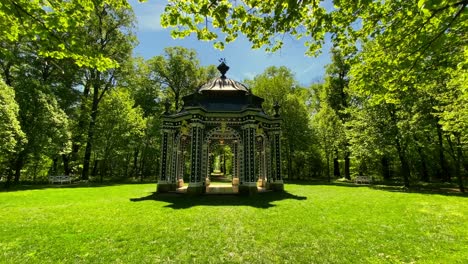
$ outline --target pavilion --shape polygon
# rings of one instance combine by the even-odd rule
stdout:
[[[158,182],[157,189],[159,193],[174,191],[184,186],[184,174],[188,180],[187,193],[198,194],[205,193],[209,185],[213,167],[213,149],[220,145],[228,145],[232,152],[232,185],[238,185],[238,192],[242,194],[252,194],[257,192],[259,188],[278,191],[283,191],[283,182],[281,172],[281,153],[280,149],[281,121],[279,114],[279,105],[275,105],[275,115],[272,117],[266,114],[262,108],[263,99],[255,95],[244,85],[225,76],[229,68],[223,60],[218,69],[222,76],[213,79],[199,88],[196,92],[184,97],[182,109],[178,113],[169,114],[169,104],[166,104],[166,110],[162,118],[162,131],[160,176]]]

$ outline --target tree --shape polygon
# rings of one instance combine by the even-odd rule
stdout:
[[[394,147],[400,163],[405,185],[409,186],[410,180],[420,169],[421,179],[429,180],[428,162],[431,158],[430,150],[431,140],[429,134],[438,135],[438,140],[440,163],[441,170],[447,170],[443,156],[443,143],[440,125],[440,111],[447,113],[452,111],[446,108],[448,101],[444,102],[441,95],[452,94],[459,94],[459,86],[447,86],[446,81],[451,78],[448,73],[453,72],[455,67],[464,61],[459,55],[466,42],[461,36],[461,28],[453,28],[443,36],[439,37],[432,47],[425,50],[425,55],[402,57],[401,52],[398,47],[392,46],[394,38],[383,35],[378,36],[363,46],[363,51],[358,54],[351,68],[350,74],[352,77],[349,92],[367,102],[356,107],[373,107],[380,106],[380,110],[384,112],[387,120],[385,123]],[[394,34],[405,34],[405,29],[395,29]],[[459,141],[455,138],[453,142],[447,138],[447,144]],[[410,167],[417,162],[421,168]],[[432,34],[427,32],[426,38],[430,38]]]
[[[21,151],[22,146],[27,142],[24,132],[22,131],[20,123],[18,119],[19,106],[15,100],[15,90],[7,85],[0,79],[0,171],[5,170],[5,164],[10,171],[7,171],[7,185],[10,183],[12,174],[11,172],[10,162],[14,154]]]
[[[334,153],[339,147],[344,137],[343,125],[335,111],[330,107],[326,101],[320,104],[320,109],[316,115],[314,115],[312,124],[316,129],[317,135],[319,139],[319,144],[323,151],[325,156],[326,162],[326,172],[329,183],[331,178],[330,173],[330,160],[334,154]],[[336,167],[334,163],[334,172],[335,176],[337,176],[335,171]]]
[[[93,12],[84,28],[82,33],[85,37],[86,44],[85,48],[90,52],[96,53],[111,58],[116,61],[121,63],[129,58],[134,44],[134,36],[132,31],[135,18],[132,10],[127,5],[109,5],[104,3],[94,5]],[[120,73],[117,68],[113,68],[103,71],[98,67],[86,68],[84,78],[84,86],[82,106],[82,115],[86,116],[87,125],[86,134],[86,144],[83,162],[83,169],[81,177],[84,180],[88,180],[93,141],[95,134],[95,126],[98,114],[98,108],[99,104],[107,92],[116,85],[116,77]],[[80,125],[86,125],[85,121]],[[89,112],[86,107],[90,108]]]
[[[338,48],[332,48],[332,62],[327,66],[324,89],[325,94],[323,100],[327,101],[328,106],[332,108],[342,123],[345,124],[348,120],[348,115],[346,112],[350,99],[347,91],[349,80],[348,74],[350,67],[348,60]],[[339,150],[344,151],[344,160],[345,162],[344,175],[347,180],[351,179],[350,174],[350,156],[349,145],[346,141],[346,138],[343,138],[344,141],[342,145],[334,150],[335,155],[334,160],[334,176],[340,176],[340,172],[338,164],[338,158]]]
[[[298,166],[294,166],[295,156],[298,151],[310,151],[309,146],[303,142],[311,142],[312,134],[309,124],[309,116],[305,102],[307,99],[307,90],[298,86],[293,74],[287,67],[269,67],[261,74],[255,76],[253,80],[247,80],[246,82],[255,94],[265,99],[263,107],[267,113],[274,116],[274,105],[277,104],[281,106],[282,128],[283,143],[285,154],[287,161],[287,167],[288,177],[293,178],[297,178],[305,173]]]
[[[305,38],[308,49],[307,53],[311,55],[317,54],[325,40],[326,33],[331,33],[334,40],[344,48],[350,44],[353,46],[358,39],[365,40],[381,35],[391,37],[395,46],[404,52],[403,56],[407,56],[414,51],[418,56],[434,43],[444,32],[461,24],[466,24],[466,15],[465,8],[468,4],[466,0],[457,1],[439,0],[401,1],[357,1],[350,3],[346,1],[333,1],[333,7],[326,8],[327,4],[323,1],[257,1],[253,0],[233,1],[169,1],[161,18],[161,24],[166,27],[176,27],[172,32],[173,37],[186,37],[193,33],[201,40],[217,40],[214,45],[218,48],[223,48],[225,43],[233,42],[240,34],[244,34],[251,43],[254,49],[266,45],[268,50],[274,51],[282,47],[283,41],[278,35],[288,34],[300,39]],[[405,28],[406,32],[401,35],[395,34],[395,29]],[[420,37],[429,35],[429,38]]]
[[[135,103],[131,98],[129,91],[121,88],[112,90],[107,97],[103,100],[100,108],[102,112],[98,117],[96,122],[95,155],[95,163],[94,176],[96,176],[98,162],[101,166],[100,171],[100,178],[102,183],[104,175],[114,177],[116,175],[120,178],[129,175],[134,175],[138,165],[130,162],[134,154],[134,149],[137,149],[143,140],[146,125],[146,121],[143,118],[143,110],[139,107],[134,107]],[[131,163],[132,169],[129,169]]]
[[[64,59],[69,59],[77,65],[81,67],[88,67],[95,68],[101,71],[111,68],[115,68],[119,66],[119,62],[108,54],[104,54],[91,49],[83,48],[88,44],[83,36],[75,33],[80,29],[84,27],[94,15],[94,11],[105,6],[111,6],[117,9],[129,9],[130,7],[127,1],[114,0],[84,1],[72,0],[74,1],[62,1],[58,0],[42,1],[12,0],[3,2],[0,6],[0,27],[7,29],[0,35],[0,43],[13,42],[26,39],[36,46],[38,55],[43,58]]]
[[[168,94],[173,98],[175,106],[175,110],[178,111],[180,107],[180,101],[182,97],[195,91],[198,87],[206,82],[209,75],[213,75],[213,67],[205,69],[200,67],[196,52],[194,50],[181,47],[169,47],[164,49],[164,55],[157,56],[149,60],[152,73],[152,79],[161,85],[164,89],[168,90]]]
[[[440,97],[442,102],[441,111],[439,114],[441,118],[440,121],[442,128],[447,134],[447,139],[449,143],[450,153],[455,161],[455,174],[457,175],[459,187],[462,192],[465,191],[462,168],[464,165],[464,170],[468,173],[468,162],[464,160],[464,154],[467,150],[468,142],[468,90],[466,83],[468,82],[468,71],[465,63],[459,64],[459,68],[452,73],[452,77],[447,86],[451,88]]]

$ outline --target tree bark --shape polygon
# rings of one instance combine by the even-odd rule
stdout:
[[[138,148],[137,147],[134,151],[133,156],[133,166],[131,176],[136,177],[138,176],[138,157],[140,152]]]
[[[17,184],[19,183],[21,174],[21,169],[23,168],[24,162],[24,157],[23,153],[20,153],[17,158],[14,165],[14,172],[15,170],[14,177],[14,183]]]
[[[422,148],[418,146],[417,149],[418,153],[420,157],[421,163],[421,180],[424,182],[429,182],[429,175],[428,173],[426,159],[423,153],[423,152]]]
[[[338,152],[339,151],[335,150],[335,156],[333,160],[333,164],[334,168],[333,173],[334,171],[334,176],[335,178],[339,178],[341,177],[340,172],[339,164],[338,159]]]
[[[387,181],[391,179],[391,177],[389,165],[389,160],[387,156],[385,155],[384,155],[381,160],[382,168],[382,175],[385,181]]]
[[[402,148],[400,141],[397,137],[395,140],[398,155],[400,160],[401,166],[401,171],[403,178],[405,187],[410,187],[410,181],[409,183],[410,175],[410,170],[409,165],[407,161],[406,156],[403,149]]]
[[[180,93],[179,92],[175,92],[174,90],[175,102],[175,111],[177,112],[179,108]]]
[[[68,176],[69,174],[70,176],[71,169],[70,171],[69,162],[69,156],[65,154],[61,154],[64,168],[64,174]]]
[[[96,84],[94,84],[94,90],[92,107],[91,112],[91,119],[88,128],[88,132],[86,146],[83,163],[82,180],[88,180],[89,178],[89,173],[90,161],[94,136],[94,131],[97,117],[98,113],[99,91],[99,86]]]
[[[347,180],[351,180],[350,171],[350,155],[349,151],[346,151],[345,154],[344,160],[345,162],[345,166],[344,171],[345,177]]]
[[[464,193],[465,191],[463,180],[463,174],[461,170],[462,168],[462,148],[460,138],[458,135],[457,140],[457,147],[456,172],[457,175],[460,192]]]
[[[436,125],[438,137],[438,140],[439,161],[440,167],[439,178],[443,179],[443,181],[447,182],[451,182],[450,172],[447,166],[447,164],[444,153],[443,144],[443,139],[441,126],[438,124]]]
[[[97,159],[95,159],[94,162],[92,171],[91,175],[95,175],[93,176],[97,175],[98,167],[99,160]]]
[[[293,178],[292,167],[292,148],[290,144],[288,144],[288,149],[287,154],[288,154],[287,156],[288,160],[287,164],[288,170],[288,178],[293,179],[294,177]],[[278,151],[280,151],[279,149]]]

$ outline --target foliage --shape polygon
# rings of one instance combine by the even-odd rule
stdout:
[[[15,1],[6,1],[0,5],[0,28],[4,29],[0,38],[0,42],[13,42],[26,39],[36,47],[38,55],[45,58],[62,59],[69,59],[81,67],[87,67],[96,68],[102,71],[106,69],[119,67],[119,63],[115,59],[110,57],[106,54],[100,53],[86,48],[89,43],[77,32],[88,25],[89,21],[95,11],[106,6],[116,9],[129,9],[129,4],[125,1],[115,0],[61,1],[57,0],[45,1],[13,0]]]
[[[314,147],[308,144],[304,144],[304,142],[313,142],[314,140],[312,132],[309,126],[309,115],[306,104],[308,92],[303,88],[299,87],[292,72],[287,67],[269,67],[263,73],[256,76],[251,80],[246,81],[255,95],[259,96],[265,99],[263,106],[266,112],[272,116],[275,114],[273,107],[276,103],[281,107],[280,114],[282,121],[283,151],[285,155],[287,163],[287,173],[289,178],[297,178],[307,176],[308,171],[301,170],[299,166],[292,165],[296,160],[295,152],[302,151],[308,152],[307,156],[314,152]]]
[[[151,75],[151,79],[163,87],[174,102],[175,110],[178,111],[180,107],[181,98],[193,92],[214,75],[215,71],[213,65],[206,68],[201,68],[195,50],[177,46],[165,48],[164,55],[156,56],[149,60],[148,64],[150,65]]]
[[[138,107],[134,108],[134,101],[132,100],[128,91],[122,89],[118,89],[110,92],[108,96],[103,101],[100,108],[102,113],[98,116],[96,126],[95,151],[94,149],[95,160],[101,161],[101,176],[108,175],[109,170],[120,177],[127,176],[125,172],[130,163],[129,156],[131,157],[135,148],[139,147],[143,139],[146,125],[141,108]]]
[[[218,48],[223,48],[225,43],[233,42],[240,34],[245,35],[252,44],[253,49],[266,45],[268,50],[275,51],[281,48],[283,44],[283,38],[277,36],[288,34],[299,39],[304,38],[308,48],[307,53],[311,55],[317,54],[325,40],[326,33],[331,33],[334,41],[341,44],[342,48],[355,45],[357,40],[365,41],[380,35],[391,38],[394,46],[402,51],[402,59],[412,52],[407,47],[415,47],[415,53],[422,54],[429,47],[446,31],[461,24],[466,25],[466,9],[467,1],[428,0],[414,1],[375,1],[369,0],[350,3],[346,1],[333,1],[333,8],[324,1],[257,1],[253,0],[233,1],[226,0],[220,1],[193,1],[169,1],[161,18],[162,25],[166,27],[175,27],[172,32],[173,37],[186,37],[195,32],[199,40],[218,40],[213,44]],[[396,34],[402,27],[407,31],[402,35]],[[430,38],[422,38],[429,34]]]
[[[7,85],[0,78],[0,162],[2,162],[9,158],[9,154],[20,150],[23,144],[26,143],[26,138],[24,132],[22,131],[20,123],[18,119],[19,106],[15,100],[15,90]]]
[[[323,102],[317,114],[313,118],[312,123],[315,130],[317,134],[319,144],[324,154],[327,166],[326,169],[326,175],[330,180],[330,160],[334,154],[335,151],[342,146],[343,142],[345,139],[345,134],[344,127],[338,116],[334,110],[325,102]]]

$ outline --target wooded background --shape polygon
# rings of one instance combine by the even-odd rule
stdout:
[[[214,45],[219,49],[242,33],[252,42],[253,48],[264,47],[273,51],[282,48],[281,36],[288,35],[305,39],[309,55],[317,54],[328,33],[333,43],[331,63],[327,68],[323,82],[306,87],[299,85],[292,71],[284,67],[270,67],[252,79],[243,80],[256,95],[265,98],[264,109],[271,115],[274,102],[280,103],[283,121],[282,151],[284,177],[288,179],[341,178],[351,179],[357,175],[371,176],[377,181],[392,181],[409,186],[414,182],[456,182],[462,192],[468,169],[468,45],[468,1],[421,0],[417,1],[355,1],[348,3],[334,2],[334,10],[326,10],[316,1],[224,1],[189,1],[185,4],[170,0],[162,17],[162,26],[179,26],[173,32],[173,36],[182,38],[194,32],[199,39],[215,40]],[[0,5],[0,74],[0,174],[6,185],[22,181],[47,182],[47,175],[75,175],[76,180],[153,180],[157,177],[159,164],[160,118],[166,99],[171,102],[173,112],[181,108],[181,97],[195,91],[201,84],[218,75],[215,66],[201,67],[195,51],[180,47],[167,47],[164,53],[147,60],[131,55],[137,41],[135,34],[135,17],[128,3],[116,0],[56,1],[8,0]]]

